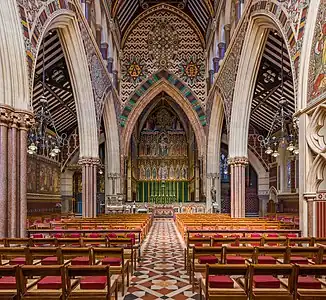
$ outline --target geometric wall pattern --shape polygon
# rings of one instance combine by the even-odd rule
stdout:
[[[131,24],[131,28],[126,34],[123,44],[122,74],[121,87],[121,99],[123,103],[126,103],[140,83],[152,74],[156,73],[160,70],[164,69],[177,76],[189,86],[201,103],[205,101],[206,93],[205,67],[204,46],[200,35],[194,26],[181,16],[181,12],[177,9],[168,5],[160,5],[149,9],[143,13],[146,15],[140,19],[135,19],[135,24]]]
[[[120,117],[120,126],[124,128],[129,115],[139,99],[143,96],[150,87],[157,82],[163,79],[167,80],[169,83],[179,90],[184,97],[189,101],[193,109],[198,116],[202,126],[206,126],[206,116],[204,111],[201,105],[200,101],[198,101],[192,90],[184,83],[174,75],[166,71],[162,70],[157,73],[152,75],[136,89],[126,104]]]

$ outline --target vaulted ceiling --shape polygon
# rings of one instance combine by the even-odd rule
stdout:
[[[204,37],[213,13],[213,7],[212,0],[168,0],[164,1],[160,0],[115,0],[112,6],[112,13],[113,17],[117,20],[122,34],[124,33],[128,26],[133,20],[135,17],[148,8],[154,5],[162,3],[166,3],[174,6],[182,10],[186,13],[195,21],[202,32]]]

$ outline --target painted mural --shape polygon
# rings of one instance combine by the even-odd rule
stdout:
[[[326,0],[322,0],[320,5],[315,27],[314,38],[311,53],[310,71],[309,82],[309,98],[310,100],[318,98],[326,92]]]
[[[27,185],[27,192],[37,194],[60,194],[60,168],[58,164],[54,162],[47,161],[43,159],[37,157],[33,157],[29,156],[28,159],[27,174],[28,178]]]

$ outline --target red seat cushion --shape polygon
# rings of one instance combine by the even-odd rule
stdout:
[[[243,257],[239,256],[227,256],[226,259],[227,264],[243,264],[245,263],[245,259]]]
[[[80,284],[80,288],[83,289],[103,289],[106,287],[107,281],[107,276],[89,276],[81,279]]]
[[[270,275],[254,275],[253,278],[255,288],[280,288],[280,283],[279,279],[274,277]]]
[[[80,233],[71,233],[70,236],[72,238],[80,238],[81,234],[80,236]]]
[[[259,238],[263,236],[262,235],[258,233],[255,233],[251,234],[251,237],[255,238]]]
[[[321,282],[315,278],[314,277],[306,276],[299,276],[298,279],[298,283],[297,287],[299,288],[306,289],[321,289]]]
[[[113,257],[107,257],[102,260],[102,265],[118,266],[122,265],[121,264],[121,258]]]
[[[225,275],[210,275],[208,280],[209,282],[209,287],[212,288],[233,288],[234,286],[234,282],[229,276]]]
[[[220,234],[216,234],[212,237],[217,238],[223,238],[224,236]]]
[[[88,236],[91,238],[99,238],[100,236],[100,234],[96,233],[92,233]]]
[[[16,278],[12,276],[7,276],[0,278],[0,289],[16,289]]]
[[[296,237],[297,237],[297,234],[287,234],[287,237],[291,238]]]
[[[290,263],[297,264],[307,264],[309,263],[308,258],[304,257],[296,256],[292,256],[290,259]]]
[[[26,258],[24,257],[18,257],[11,259],[9,263],[9,265],[22,265],[26,264]]]
[[[108,236],[110,238],[117,238],[117,235],[114,233],[109,233]]]
[[[215,256],[202,256],[198,258],[200,264],[214,264],[218,263],[218,258]]]
[[[41,265],[54,265],[58,264],[58,260],[56,256],[52,257],[47,257],[41,260]]]
[[[267,236],[268,237],[277,238],[280,236],[276,233],[269,233]]]
[[[40,289],[61,289],[62,285],[62,280],[61,276],[46,276],[37,283],[37,288]]]
[[[35,234],[31,236],[33,237],[31,238],[43,238],[43,234]]]
[[[71,265],[89,265],[89,257],[76,257],[71,260]]]
[[[258,264],[276,264],[276,259],[274,257],[270,256],[258,256]]]
[[[136,238],[134,233],[129,233],[125,236],[128,238],[131,238],[132,242],[132,245],[136,244],[135,243]]]

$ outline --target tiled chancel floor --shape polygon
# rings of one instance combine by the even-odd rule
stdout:
[[[184,249],[181,238],[172,219],[156,219],[143,245],[142,254],[142,259],[133,277],[132,277],[130,286],[124,298],[126,300],[132,300],[143,299],[147,300],[162,299],[167,299],[186,300],[199,299],[199,296],[191,291],[192,287],[189,283],[189,279],[184,268]]]

